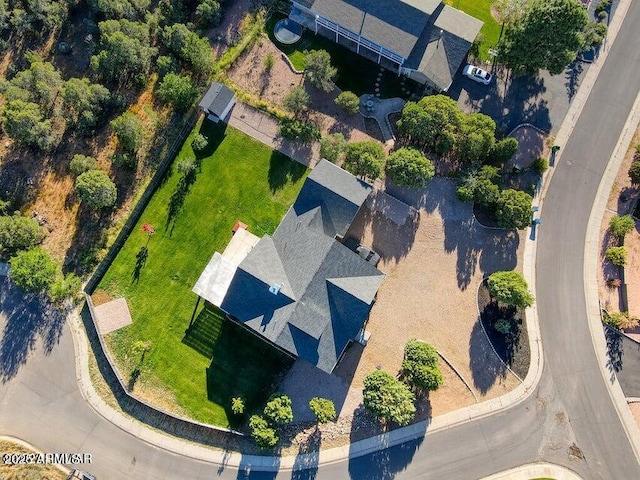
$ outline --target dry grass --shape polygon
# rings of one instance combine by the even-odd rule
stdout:
[[[66,475],[54,466],[37,464],[31,465],[8,465],[0,461],[0,479],[5,480],[66,480]],[[15,443],[6,441],[0,441],[0,451],[3,454],[13,454],[34,453],[33,451],[25,448]]]

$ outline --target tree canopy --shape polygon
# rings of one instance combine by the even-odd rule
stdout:
[[[316,419],[317,423],[321,424],[329,422],[335,420],[337,416],[334,403],[330,400],[325,398],[315,397],[309,401],[309,406],[314,415]]]
[[[185,62],[196,75],[201,77],[205,77],[213,71],[214,65],[214,60],[210,45],[206,37],[201,37],[195,32],[183,24],[178,23],[173,25],[164,27],[161,38],[167,48],[177,56],[177,58]]]
[[[67,118],[76,126],[81,134],[91,134],[99,122],[103,112],[110,99],[110,94],[107,88],[99,84],[93,84],[86,78],[70,78],[64,85],[62,89],[62,96],[68,113]]]
[[[251,430],[251,434],[257,446],[264,449],[268,448],[272,448],[276,446],[279,440],[279,438],[276,432],[268,423],[264,418],[258,415],[252,415],[249,421],[249,426]]]
[[[314,50],[306,52],[305,61],[305,77],[314,86],[328,92],[333,90],[335,86],[333,81],[337,73],[337,69],[331,65],[331,58],[329,53],[324,50]]]
[[[344,163],[344,168],[354,175],[374,180],[380,176],[385,156],[384,148],[379,142],[371,141],[364,141],[362,142],[355,142],[347,144],[346,153]]]
[[[381,370],[375,370],[364,378],[363,402],[365,407],[371,414],[385,422],[394,422],[402,425],[406,425],[414,418],[416,410],[414,403],[415,401],[415,396],[409,387],[386,372]]]
[[[360,102],[359,98],[355,93],[348,91],[342,91],[335,100],[336,105],[342,108],[348,113],[353,115],[359,111],[360,106]]]
[[[510,23],[499,44],[499,58],[502,63],[515,71],[535,75],[541,69],[549,70],[551,74],[559,74],[572,62],[584,43],[583,33],[588,21],[587,12],[580,2],[573,0],[533,0],[525,6],[523,15],[516,21]]]
[[[397,150],[390,154],[386,162],[385,168],[386,174],[396,185],[417,188],[425,187],[435,174],[435,168],[433,164],[423,153],[418,150],[404,147]]]
[[[11,138],[27,146],[39,148],[46,151],[53,147],[55,140],[51,133],[51,120],[44,120],[38,104],[21,100],[13,100],[6,103],[2,110],[3,127],[6,134]]]
[[[14,216],[0,215],[0,250],[11,251],[29,249],[39,244],[44,238],[46,234],[44,229],[40,226],[36,220],[17,214],[12,215]]]
[[[488,278],[487,285],[490,295],[503,304],[513,306],[524,308],[531,306],[534,300],[533,296],[530,292],[526,281],[520,273],[513,271],[501,271],[491,274]]]
[[[284,425],[290,423],[293,419],[293,414],[291,404],[291,400],[287,395],[281,394],[275,394],[266,404],[264,410],[264,415],[276,425]]]
[[[16,99],[32,102],[38,104],[42,109],[47,110],[51,108],[63,84],[60,73],[51,63],[41,61],[36,55],[27,55],[27,59],[31,62],[29,68],[19,72],[9,81],[2,87],[2,92],[5,97],[5,101],[10,101]]]
[[[110,124],[120,144],[124,150],[131,153],[135,153],[141,146],[143,138],[143,125],[140,119],[134,114],[130,112],[126,112],[121,115],[110,122]]]
[[[424,342],[412,338],[405,346],[404,351],[404,359],[402,365],[402,373],[407,382],[416,389],[422,391],[433,391],[439,388],[443,382],[443,378],[438,366],[438,354],[436,349],[432,346]]]
[[[148,10],[150,4],[150,0],[89,0],[88,3],[91,8],[105,17],[111,19],[119,19],[124,18],[132,20],[143,19],[145,14]]]
[[[19,252],[11,258],[11,262],[10,276],[17,285],[28,292],[40,292],[48,290],[56,278],[57,270],[57,266],[48,253],[42,247],[36,247],[29,250]]]
[[[284,108],[293,113],[296,118],[300,117],[307,109],[310,101],[310,96],[300,84],[291,89],[283,99],[283,104]]]
[[[532,197],[525,192],[512,189],[502,190],[496,204],[496,215],[499,225],[504,228],[513,228],[522,229],[527,227],[531,222],[533,213],[532,202]]]
[[[76,180],[76,190],[81,201],[93,209],[99,209],[109,207],[115,203],[117,196],[117,192],[115,184],[111,181],[107,174],[99,170],[89,170],[79,175]]]
[[[457,158],[467,163],[471,163],[485,160],[493,148],[495,141],[495,134],[496,124],[489,116],[479,113],[464,115],[461,125],[456,146],[456,151]]]
[[[172,105],[178,110],[185,110],[191,106],[195,100],[198,94],[190,79],[185,76],[173,73],[168,73],[161,82],[158,88],[158,95],[163,101]]]

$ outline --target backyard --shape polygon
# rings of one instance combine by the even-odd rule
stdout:
[[[214,251],[223,251],[232,236],[231,228],[237,219],[247,223],[251,232],[259,236],[273,232],[287,209],[293,202],[307,174],[307,169],[230,127],[199,122],[183,146],[165,180],[158,189],[140,219],[138,224],[102,280],[94,296],[96,304],[112,298],[126,297],[134,323],[106,336],[107,343],[121,370],[123,377],[131,383],[134,393],[156,404],[203,422],[224,426],[233,424],[227,413],[231,395],[243,395],[252,403],[261,402],[275,376],[280,372],[287,361],[278,354],[267,355],[267,350],[258,347],[251,335],[229,325],[212,306],[197,314],[193,327],[186,332],[198,298],[191,289]],[[190,142],[199,132],[209,138],[209,144],[197,159]],[[153,225],[156,233],[150,236],[141,229],[144,222]],[[137,342],[145,343],[148,350],[141,355],[133,345]]]

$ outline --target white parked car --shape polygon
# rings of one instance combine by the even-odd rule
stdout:
[[[477,82],[487,85],[490,83],[493,77],[490,73],[478,67],[469,64],[464,67],[463,71],[463,75]]]

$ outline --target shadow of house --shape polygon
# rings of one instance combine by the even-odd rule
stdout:
[[[605,330],[605,336],[607,341],[608,365],[611,374],[615,374],[626,397],[640,397],[640,344],[632,339],[624,335],[620,332],[608,326],[604,326]]]
[[[268,173],[268,182],[272,193],[274,193],[289,183],[295,182],[304,176],[307,170],[306,166],[297,162],[291,162],[287,156],[279,152],[274,150],[271,155]]]

